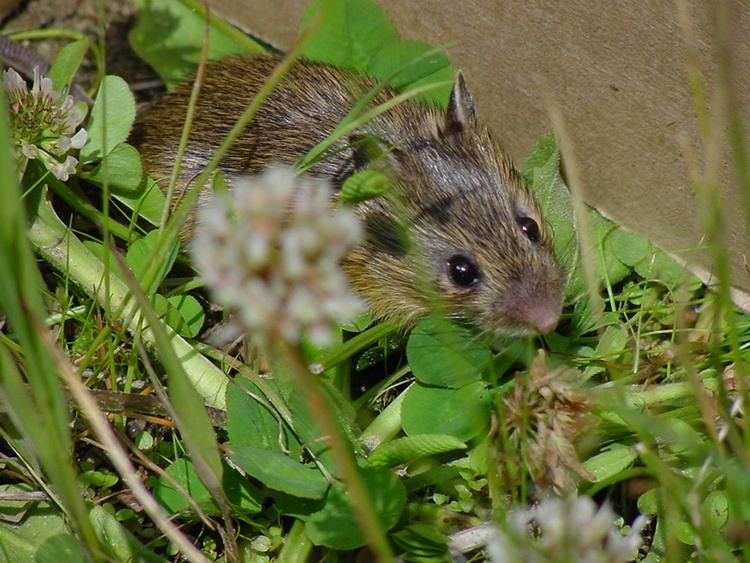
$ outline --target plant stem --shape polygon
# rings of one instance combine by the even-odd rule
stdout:
[[[29,231],[31,243],[47,262],[60,271],[65,272],[85,291],[101,304],[109,301],[112,310],[122,310],[118,318],[128,319],[128,328],[135,330],[144,323],[135,305],[131,302],[126,305],[130,292],[122,280],[113,273],[110,277],[109,296],[105,296],[102,281],[104,274],[104,267],[100,260],[60,221],[48,201],[44,200],[40,203],[37,216]],[[166,326],[170,337],[170,341],[193,385],[209,406],[225,410],[225,391],[227,380],[225,374],[186,341]],[[141,336],[148,345],[154,346],[154,333],[147,327],[143,327]]]
[[[313,549],[312,543],[305,534],[305,527],[303,522],[296,519],[289,532],[286,536],[284,545],[277,559],[277,563],[303,563],[308,560]]]
[[[364,443],[366,443],[368,448],[372,449],[381,443],[395,437],[401,428],[401,405],[406,394],[406,390],[404,390],[382,411],[362,433],[360,440]]]
[[[377,561],[384,563],[393,561],[393,554],[378,518],[370,496],[367,491],[351,451],[330,413],[323,394],[316,381],[314,376],[309,370],[298,349],[290,345],[277,333],[270,335],[269,356],[285,364],[296,385],[303,393],[307,405],[329,442],[333,458],[338,467],[351,498],[351,504],[364,537],[368,541]]]
[[[391,319],[382,322],[363,332],[358,334],[334,349],[328,355],[323,357],[315,366],[315,371],[324,371],[350,358],[350,357],[398,329],[399,325],[398,321]]]

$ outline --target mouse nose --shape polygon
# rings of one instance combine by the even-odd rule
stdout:
[[[559,305],[553,305],[545,303],[535,303],[524,312],[525,321],[536,331],[541,334],[546,334],[551,332],[558,326],[560,315],[560,309]]]
[[[508,308],[508,312],[511,317],[518,325],[527,327],[541,334],[546,334],[552,332],[557,326],[559,322],[562,307],[561,300],[555,296],[542,296],[538,295],[528,295],[523,298],[516,298],[512,304]]]

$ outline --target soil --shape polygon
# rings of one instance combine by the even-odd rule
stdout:
[[[130,47],[127,37],[128,31],[135,21],[136,6],[129,0],[108,1],[90,0],[29,0],[21,2],[15,9],[2,23],[2,32],[6,33],[29,30],[50,29],[59,29],[83,33],[93,41],[98,42],[101,29],[99,13],[99,7],[103,4],[106,60],[106,73],[122,76],[136,92],[153,86],[157,77],[152,69],[137,57]],[[57,51],[69,40],[65,39],[46,39],[23,41],[24,45],[34,50],[46,61],[52,61]],[[87,89],[94,81],[96,74],[96,66],[89,56],[77,73],[77,81]]]

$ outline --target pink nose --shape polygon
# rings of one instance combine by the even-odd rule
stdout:
[[[561,306],[559,302],[547,302],[540,300],[514,307],[515,318],[522,323],[532,328],[537,332],[542,334],[546,334],[554,330],[558,326],[561,310]]]
[[[560,312],[557,310],[549,310],[544,307],[539,307],[528,310],[527,322],[537,331],[542,334],[546,334],[553,331],[558,326]]]

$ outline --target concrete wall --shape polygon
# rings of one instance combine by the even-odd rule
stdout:
[[[746,124],[750,124],[750,4],[738,0],[651,0],[635,2],[621,0],[521,1],[485,0],[444,1],[406,0],[378,0],[404,38],[425,41],[433,45],[455,44],[449,55],[456,67],[464,70],[482,115],[515,159],[521,160],[541,135],[551,129],[544,98],[546,92],[564,112],[582,173],[587,201],[615,221],[654,240],[660,246],[689,261],[706,277],[712,268],[709,255],[692,250],[701,243],[704,231],[701,208],[688,175],[691,167],[703,168],[705,150],[699,134],[688,83],[689,43],[695,47],[692,55],[704,74],[708,97],[714,99],[717,80],[717,12],[722,3],[729,14],[731,54],[735,73],[735,95]],[[243,28],[282,48],[291,44],[307,0],[212,0],[211,7]],[[726,212],[726,241],[731,249],[734,285],[750,292],[750,275],[745,264],[746,244],[742,200],[733,171],[732,156],[724,137],[717,162]],[[681,5],[688,13],[694,34],[688,41],[677,13]],[[726,121],[717,115],[718,131],[726,131]]]

